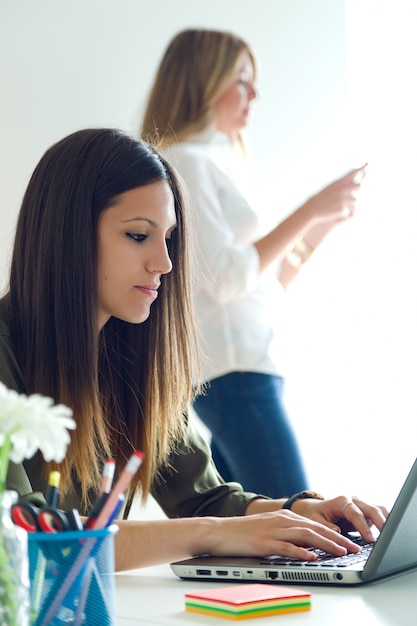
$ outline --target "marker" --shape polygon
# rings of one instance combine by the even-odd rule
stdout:
[[[119,495],[128,487],[133,476],[138,470],[143,460],[143,453],[137,450],[130,458],[109,496],[106,501],[101,511],[97,517],[93,526],[94,529],[100,529],[106,527],[118,502]]]
[[[46,501],[48,506],[52,508],[57,508],[58,506],[60,494],[59,495],[60,472],[56,471],[51,471],[49,476],[48,487],[46,493]]]

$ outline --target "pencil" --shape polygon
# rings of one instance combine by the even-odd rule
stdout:
[[[98,515],[93,526],[93,529],[100,529],[106,526],[118,502],[119,496],[128,486],[133,476],[138,470],[143,460],[143,452],[136,451],[130,458],[105,503],[102,509]]]
[[[115,470],[115,461],[111,459],[107,459],[104,465],[102,476],[101,489],[101,493],[109,493],[111,488]]]

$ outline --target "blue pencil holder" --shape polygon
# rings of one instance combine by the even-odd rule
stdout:
[[[65,531],[54,533],[37,532],[28,534],[30,586],[30,609],[32,626],[61,626],[66,625],[113,626],[115,622],[114,546],[114,536],[119,528],[115,525],[99,530]]]

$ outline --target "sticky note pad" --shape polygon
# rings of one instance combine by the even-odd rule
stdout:
[[[265,584],[246,584],[185,593],[185,605],[186,611],[237,620],[265,616],[276,615],[293,612],[306,611],[311,610],[311,594],[295,588],[283,586],[273,586]]]

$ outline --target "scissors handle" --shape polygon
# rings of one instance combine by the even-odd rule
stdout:
[[[38,518],[38,522],[39,526],[42,531],[52,533],[64,531],[70,529],[69,522],[67,517],[65,513],[59,510],[52,507],[45,507],[39,511]]]
[[[41,529],[38,522],[38,517],[41,509],[27,502],[22,501],[18,503],[13,504],[11,508],[11,515],[13,522],[24,529],[29,532],[35,532]]]
[[[12,505],[11,514],[13,522],[22,527],[29,532],[34,532],[41,531],[51,533],[59,532],[69,530],[82,530],[83,526],[78,511],[75,509],[65,512],[55,508],[47,506],[42,509],[28,502],[21,501]]]

